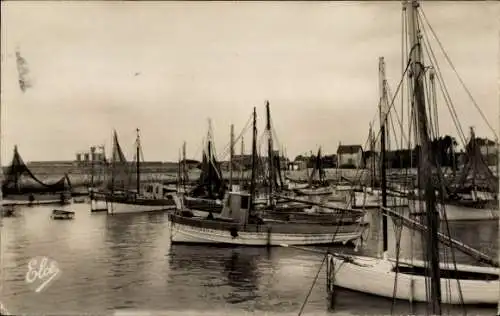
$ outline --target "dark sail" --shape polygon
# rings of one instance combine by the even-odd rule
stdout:
[[[319,180],[318,184],[323,185],[327,185],[325,170],[324,169],[322,163],[321,148],[320,148],[317,153],[313,170],[309,178],[309,182],[310,186],[315,183],[314,178],[314,177],[317,171],[318,172]]]
[[[110,164],[110,171],[111,175],[107,184],[107,188],[112,191],[124,191],[128,189],[131,185],[130,170],[130,166],[126,159],[124,154],[119,143],[116,131],[114,131],[113,143],[112,154]]]
[[[212,199],[219,198],[219,199],[223,198],[225,191],[225,187],[221,171],[220,166],[215,156],[211,141],[207,141],[207,150],[203,152],[203,156],[201,166],[201,172],[199,180],[197,185],[191,192],[191,196],[195,197]]]
[[[41,181],[32,173],[23,161],[18,151],[17,147],[15,145],[13,159],[5,175],[5,179],[2,185],[2,192],[4,196],[19,194],[42,193],[57,193],[67,191],[71,189],[71,184],[66,173],[61,179],[54,183],[48,184]]]
[[[274,166],[276,171],[275,173],[274,180],[275,188],[278,190],[282,190],[284,187],[284,183],[281,165],[281,158],[279,154],[274,156]]]

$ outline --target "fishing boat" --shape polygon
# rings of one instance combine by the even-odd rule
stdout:
[[[281,174],[281,167],[279,161],[279,152],[274,150],[273,130],[270,111],[270,104],[266,100],[266,131],[268,144],[267,167],[267,172],[264,172],[266,180],[263,182],[267,184],[267,193],[265,206],[260,208],[258,214],[264,219],[284,221],[291,223],[302,223],[332,225],[353,224],[358,222],[365,213],[359,210],[349,209],[336,206],[329,206],[325,202],[322,208],[316,205],[310,206],[307,200],[297,198],[293,191],[288,190],[284,185]],[[320,175],[320,184],[328,185],[324,179],[324,171],[322,167],[321,156],[321,147],[316,157],[316,165],[315,169]],[[321,199],[321,193],[307,196],[308,199]],[[314,170],[309,179],[309,184],[312,186],[315,173]]]
[[[470,208],[495,210],[498,218],[498,198],[496,192],[498,192],[498,180],[484,160],[479,145],[479,141],[475,135],[474,129],[470,127],[470,139],[466,147],[465,160],[461,175],[456,178],[456,182],[451,184],[447,185],[446,203],[453,205],[463,206]]]
[[[59,180],[53,183],[46,183],[37,178],[26,165],[20,155],[17,146],[15,146],[12,161],[5,175],[2,187],[2,192],[4,199],[4,204],[9,205],[26,205],[49,204],[66,204],[70,203],[71,197],[71,183],[67,174],[66,174]]]
[[[186,189],[185,184],[188,181],[186,167],[186,143],[184,143],[183,148],[182,170],[181,173],[183,182],[181,186],[187,193],[183,194],[186,207],[200,211],[209,211],[213,213],[220,213],[222,210],[222,199],[227,188],[224,181],[219,162],[217,160],[214,144],[211,120],[209,120],[209,125],[207,137],[204,145],[204,149],[202,154],[201,173],[196,185],[191,189]]]
[[[432,179],[433,153],[430,149],[430,142],[424,90],[425,70],[422,58],[422,50],[419,20],[419,0],[403,3],[408,23],[408,35],[412,49],[409,53],[408,66],[403,76],[411,69],[412,98],[411,103],[418,119],[415,127],[418,135],[418,142],[421,146],[419,161],[419,188],[425,188],[425,205],[426,213],[421,222],[414,221],[414,225],[420,226],[425,238],[425,262],[414,260],[409,261],[401,260],[397,252],[395,259],[389,259],[387,252],[387,216],[382,217],[383,237],[383,252],[381,257],[350,256],[334,253],[328,255],[329,287],[339,287],[389,298],[395,298],[415,302],[429,302],[432,315],[441,315],[441,304],[497,304],[499,296],[499,276],[498,261],[486,260],[494,267],[480,267],[471,265],[440,263],[439,245],[443,234],[439,233],[439,216],[437,210],[438,205]],[[381,57],[379,63],[382,90],[380,102],[381,120],[381,145],[382,211],[383,215],[395,216],[407,222],[413,222],[396,212],[388,213],[385,200],[387,184],[386,174],[385,131],[390,103],[388,99],[383,57]],[[457,248],[461,243],[454,241],[454,248],[461,250],[468,247]],[[476,260],[479,252],[473,249],[468,249],[469,253],[476,254]],[[451,238],[447,237],[449,243]]]
[[[256,111],[254,107],[253,118],[252,169],[250,188],[249,192],[239,192],[231,191],[226,193],[223,210],[220,216],[215,216],[211,213],[206,217],[195,216],[193,212],[183,206],[180,199],[176,199],[178,210],[169,216],[170,226],[170,238],[172,243],[183,243],[194,244],[198,243],[255,246],[279,246],[284,243],[296,245],[312,245],[353,242],[361,236],[363,225],[357,223],[352,225],[325,225],[305,223],[288,222],[261,218],[256,214],[254,202],[256,182],[257,147],[256,140],[257,136],[256,117]]]
[[[317,196],[330,195],[334,192],[332,188],[326,179],[325,172],[322,165],[321,146],[318,150],[316,157],[314,168],[309,176],[308,185],[306,188],[298,188],[294,190],[298,195]],[[318,172],[319,180],[314,182],[314,177]]]
[[[114,185],[116,180],[115,175],[116,159],[113,159],[112,165],[112,192],[104,197],[108,205],[108,214],[136,213],[149,212],[161,212],[171,210],[175,208],[175,204],[172,193],[167,192],[164,185],[160,182],[154,183],[141,183],[141,147],[139,129],[137,129],[136,148],[135,181],[136,187],[134,191],[129,187],[121,186],[125,188],[121,190],[116,190]],[[122,167],[125,161],[125,175],[130,175],[127,164],[118,141],[117,135],[115,130],[114,135],[113,157],[118,156]],[[121,184],[125,182],[122,179]]]
[[[109,205],[108,204],[105,194],[100,194],[99,191],[95,190],[95,188],[91,187],[89,188],[90,208],[91,213],[95,213],[108,212]]]
[[[165,186],[161,182],[145,183],[141,183],[141,170],[140,155],[141,151],[139,133],[137,129],[136,150],[135,177],[131,177],[131,172],[132,166],[126,159],[119,143],[116,131],[113,132],[113,152],[109,169],[111,174],[105,182],[106,187],[102,188],[94,187],[89,189],[91,204],[91,212],[106,212],[109,214],[133,213],[163,211],[170,210],[176,207],[171,194],[166,192]],[[135,186],[135,190],[130,189]]]
[[[55,220],[65,220],[74,219],[75,213],[76,212],[63,210],[58,209],[54,209],[51,215],[51,218]]]

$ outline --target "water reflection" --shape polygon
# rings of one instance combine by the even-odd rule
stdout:
[[[88,205],[78,204],[72,206],[77,214],[74,221],[50,221],[51,207],[20,208],[20,216],[2,219],[2,301],[11,312],[61,314],[104,313],[110,310],[128,308],[155,310],[166,310],[174,314],[178,311],[204,312],[217,310],[241,315],[243,311],[259,314],[272,313],[297,313],[308,292],[321,263],[322,256],[289,248],[227,248],[175,245],[170,247],[168,226],[165,214],[112,215],[90,214]],[[40,293],[33,293],[24,282],[26,266],[30,258],[39,255],[48,256],[58,261],[62,271],[61,277]],[[494,254],[497,248],[496,236],[498,227],[496,222],[450,223],[450,229],[456,238]],[[390,312],[391,300],[341,290],[336,311],[346,311],[356,314],[386,314]],[[305,312],[323,315],[326,308],[324,270],[311,293]],[[380,232],[381,225],[372,221],[373,225],[366,234],[368,238],[360,254],[376,254],[376,237]],[[412,242],[410,230],[404,229],[402,239],[403,250],[408,252],[411,245],[419,249],[420,237],[415,236]],[[409,310],[408,303],[399,301],[396,314],[407,314]],[[394,226],[389,220],[389,238],[393,240],[389,247],[394,248]],[[336,251],[354,252],[350,248],[334,247]],[[458,261],[471,260],[466,256],[461,256]],[[469,313],[483,312],[472,309]],[[376,212],[368,216],[375,218]]]

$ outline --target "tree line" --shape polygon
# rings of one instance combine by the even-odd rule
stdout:
[[[437,138],[431,141],[431,149],[434,154],[436,160],[434,164],[443,167],[456,167],[463,152],[456,152],[457,142],[455,138],[446,134],[445,136]],[[408,149],[387,151],[386,154],[387,164],[389,168],[405,168],[418,167],[421,148],[418,144],[412,149]],[[331,155],[325,155],[321,157],[323,168],[337,168],[337,157],[336,153]],[[299,155],[295,158],[295,162],[305,161],[308,168],[313,168],[315,163],[316,157],[315,155]],[[369,157],[374,155],[368,151],[363,153],[363,160],[364,166],[370,165]],[[376,156],[380,154],[377,152]],[[355,168],[355,166],[350,167]]]

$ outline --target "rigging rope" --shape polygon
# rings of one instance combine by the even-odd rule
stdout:
[[[297,316],[301,316],[306,305],[310,295],[317,281],[319,274],[321,271],[324,264],[324,263],[328,257],[328,255],[330,252],[330,245],[327,248],[322,260],[322,262],[318,270],[311,286],[305,298],[300,310]],[[334,243],[336,237],[340,229],[341,225],[337,225],[336,229],[332,237],[330,244]],[[344,257],[344,261],[340,264],[335,273],[337,273],[345,262],[345,258]],[[341,222],[347,212],[343,212],[341,213],[340,222]],[[358,224],[358,230],[361,226],[362,224],[360,221]]]
[[[479,106],[472,95],[472,94],[465,84],[452,62],[449,56],[443,46],[437,35],[431,25],[428,21],[424,12],[423,9],[418,10],[421,15],[423,21],[426,23],[441,49],[447,61],[457,77],[459,81],[471,100],[474,105],[494,135],[497,140],[498,136],[494,129],[489,122]]]
[[[239,141],[248,130],[251,126],[251,124],[253,119],[253,115],[252,113],[240,133],[233,141],[233,146]],[[224,148],[222,154],[217,157],[218,160],[220,161],[224,159],[228,154],[230,154],[231,145],[231,141],[229,141]]]
[[[423,37],[423,46],[429,58],[429,63],[435,68],[436,72],[436,77],[444,99],[446,106],[447,106],[454,124],[457,129],[459,136],[463,146],[465,146],[465,135],[462,128],[455,108],[446,84],[443,78],[437,59],[431,46],[429,43],[427,34],[425,29],[422,29]]]

